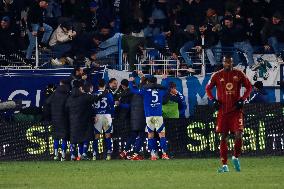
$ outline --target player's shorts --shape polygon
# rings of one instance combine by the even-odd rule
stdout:
[[[113,131],[112,123],[112,119],[110,114],[97,114],[95,120],[96,118],[96,121],[94,125],[95,130],[95,134],[100,134],[104,131],[106,133],[112,133]]]
[[[163,120],[163,117],[161,116],[149,116],[151,117],[146,117],[146,123],[147,127],[146,128],[146,132],[154,132],[155,130],[159,133],[161,132],[165,132],[165,128]]]
[[[239,111],[235,111],[227,114],[219,114],[218,112],[217,119],[217,125],[216,132],[221,133],[229,133],[242,132],[244,127],[243,118],[243,113]]]

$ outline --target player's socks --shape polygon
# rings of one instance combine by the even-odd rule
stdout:
[[[167,153],[167,142],[165,137],[161,137],[160,140],[160,144],[162,151],[163,154]]]
[[[66,157],[67,145],[67,141],[63,139],[62,140],[62,144],[61,147],[62,151],[61,155],[62,153],[62,158],[65,159]]]
[[[83,145],[83,155],[87,155],[88,150],[89,146],[89,142],[87,141],[85,141]]]
[[[94,139],[93,144],[93,157],[96,157],[98,153],[98,139]]]
[[[217,170],[218,173],[222,173],[229,172],[229,169],[227,165],[225,163],[222,167]]]
[[[109,154],[110,153],[112,152],[112,139],[110,138],[105,138],[106,146],[106,148]]]
[[[142,146],[143,140],[144,139],[140,136],[138,136],[135,141],[134,152],[135,153],[137,153],[137,155],[140,151]]]
[[[71,160],[75,160],[76,158],[76,151],[75,153],[76,148],[76,144],[70,144],[70,150],[71,156]]]
[[[227,141],[225,140],[221,140],[220,143],[220,157],[223,165],[227,165],[227,158],[228,150]]]
[[[83,143],[79,143],[78,146],[78,156],[80,159],[83,153]]]
[[[131,147],[131,145],[133,145],[135,141],[136,137],[136,133],[134,132],[133,131],[127,140],[126,143],[124,150],[127,151],[129,151]]]
[[[65,159],[66,157],[67,143],[67,141],[63,139],[62,138],[61,151],[62,149],[61,156],[61,157]]]
[[[54,139],[54,160],[58,160],[58,152],[59,144],[59,140],[58,139]]]
[[[242,139],[236,139],[234,145],[234,157],[238,158],[241,154],[242,148],[241,150],[242,146]]]
[[[154,144],[155,140],[153,138],[149,138],[148,141],[148,149],[151,153],[152,156],[152,153],[156,152],[155,151],[155,142]]]
[[[234,156],[232,156],[232,162],[234,167],[237,172],[240,172],[241,170],[240,162],[239,159]]]

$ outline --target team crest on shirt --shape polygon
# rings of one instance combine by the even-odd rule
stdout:
[[[230,95],[235,93],[235,91],[231,89],[235,88],[234,87],[233,83],[227,83],[226,86],[226,95]]]
[[[226,85],[226,89],[230,91],[233,89],[233,84],[231,83],[227,83]]]
[[[234,76],[233,79],[234,81],[238,81],[239,80],[238,76]]]

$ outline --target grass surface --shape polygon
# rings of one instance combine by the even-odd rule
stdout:
[[[219,165],[219,160],[215,159],[201,159],[165,160],[151,161],[147,160],[138,162],[117,160],[107,161],[91,161],[69,162],[0,162],[0,188],[32,188],[39,189],[44,188],[59,189],[64,188],[71,189],[80,188],[87,189],[91,188],[114,189],[147,189],[151,188],[156,189],[163,188],[161,189],[170,188],[174,189],[185,188],[218,188],[222,189],[233,188],[239,189],[248,188],[284,188],[284,157],[267,157],[263,158],[241,158],[242,171],[239,173],[235,172],[231,164],[229,164],[230,172],[221,174],[217,173],[217,169]]]

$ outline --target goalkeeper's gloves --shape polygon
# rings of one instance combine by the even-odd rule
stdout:
[[[220,107],[220,102],[216,99],[215,98],[211,101],[213,102],[213,106],[216,111],[218,111]]]
[[[242,109],[244,105],[244,101],[241,99],[239,100],[235,103],[236,108],[238,109]]]

